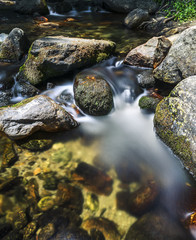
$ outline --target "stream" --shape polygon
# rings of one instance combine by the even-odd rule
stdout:
[[[114,57],[85,71],[101,73],[108,82],[112,88],[114,97],[114,108],[109,115],[102,117],[93,117],[77,111],[73,106],[73,81],[77,72],[71,73],[57,80],[51,81],[54,85],[47,90],[45,85],[40,93],[48,96],[63,106],[80,123],[79,127],[69,132],[35,135],[35,139],[46,139],[52,142],[48,148],[43,151],[31,151],[27,148],[23,148],[21,143],[15,143],[2,135],[0,139],[0,158],[5,157],[5,150],[10,143],[17,153],[18,158],[14,165],[1,172],[0,181],[0,240],[3,226],[9,222],[13,223],[8,232],[17,232],[16,236],[8,239],[70,239],[57,237],[44,238],[51,230],[46,230],[45,226],[49,226],[50,220],[54,223],[59,216],[62,220],[60,226],[65,219],[64,211],[71,224],[71,228],[75,234],[81,225],[85,230],[90,229],[85,224],[89,218],[103,218],[116,223],[119,234],[115,233],[115,228],[112,224],[105,231],[100,222],[96,224],[90,223],[93,229],[97,227],[98,233],[93,239],[102,239],[100,232],[108,231],[109,237],[103,234],[106,240],[120,239],[131,240],[127,232],[132,225],[145,214],[155,211],[167,213],[167,220],[172,228],[171,232],[178,232],[182,238],[168,238],[172,239],[186,239],[183,235],[189,236],[190,231],[195,236],[195,229],[190,229],[187,222],[195,207],[190,206],[190,202],[196,191],[192,178],[184,170],[180,161],[157,137],[153,128],[153,113],[141,110],[138,105],[139,97],[147,95],[148,89],[140,88],[137,81],[138,74],[147,69],[124,65],[121,60],[129,50],[143,43],[152,36],[144,32],[129,30],[122,26],[124,15],[110,13],[104,10],[93,14],[89,9],[81,12],[72,11],[65,15],[59,15],[50,10],[49,21],[58,24],[58,27],[41,27],[39,23],[27,16],[22,16],[15,13],[0,12],[0,19],[4,21],[1,25],[1,33],[8,34],[15,26],[23,29],[31,42],[38,38],[46,36],[56,36],[61,35],[65,36],[111,40],[117,43],[118,58]],[[5,79],[11,79],[13,92],[10,104],[15,103],[24,99],[19,95],[13,93],[16,86],[15,77],[21,64],[15,65],[0,63],[0,84]],[[36,234],[42,232],[43,236],[38,238],[31,234],[26,238],[20,238],[22,233],[31,232],[24,227],[37,221],[38,225]],[[70,97],[64,106],[61,96],[63,90]],[[35,207],[36,200],[43,213],[44,219],[40,218],[40,210]],[[139,192],[138,200],[132,200],[132,194]],[[190,192],[190,199],[183,199],[186,191]],[[74,188],[80,189],[83,199],[83,203],[79,202],[82,198]],[[67,202],[61,191],[65,191],[69,196]],[[148,231],[154,231],[154,225],[147,227]],[[45,206],[40,206],[42,198],[46,201]],[[72,237],[71,239],[87,239],[84,234],[82,238]],[[146,201],[144,210],[139,204]],[[135,207],[130,206],[129,202],[133,201]],[[65,231],[58,227],[59,232]],[[45,225],[39,224],[41,220]],[[107,222],[103,224],[107,226]]]

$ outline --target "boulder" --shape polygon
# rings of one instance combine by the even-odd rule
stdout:
[[[137,8],[138,9],[135,9],[129,13],[126,17],[124,21],[125,26],[126,26],[131,29],[139,27],[140,24],[145,21],[149,20],[150,18],[148,11],[146,10],[141,9]]]
[[[171,45],[170,41],[166,38],[162,36],[160,37],[154,37],[149,40],[145,43],[131,50],[126,57],[124,61],[125,64],[138,66],[142,67],[146,67],[153,68],[154,64],[158,62],[159,65],[161,61],[162,61],[167,54]],[[158,58],[157,53],[157,52],[160,53]]]
[[[76,103],[81,109],[83,112],[88,114],[97,116],[104,115],[108,114],[112,109],[113,105],[113,98],[112,91],[109,85],[101,74],[99,75],[89,71],[83,71],[76,76],[74,84],[74,96]]]
[[[137,75],[137,79],[139,84],[142,88],[145,88],[154,87],[155,83],[155,80],[153,76],[153,69],[149,68],[151,69],[146,69]]]
[[[23,14],[31,14],[38,13],[42,15],[49,14],[49,11],[45,0],[30,0],[32,1],[26,0],[16,0],[16,6],[15,10],[20,13]]]
[[[40,93],[40,91],[35,87],[28,82],[24,82],[23,81],[19,82],[16,82],[13,88],[14,94],[15,96],[26,97],[26,98],[28,97],[32,97]]]
[[[46,96],[42,95],[37,96],[23,100],[23,101],[10,107],[0,109],[0,131],[4,132],[8,137],[15,140],[23,138],[28,136],[37,131],[41,131],[54,132],[62,130],[70,130],[78,125],[71,115],[63,109],[60,105],[56,104],[53,100]]]
[[[23,30],[18,28],[14,28],[9,34],[7,38],[4,40],[0,46],[0,61],[4,61],[15,62],[19,61],[27,52],[30,45],[29,46],[29,42]]]
[[[152,0],[136,0],[138,1],[132,0],[120,0],[122,1],[116,0],[103,0],[102,2],[103,5],[106,9],[111,11],[114,12],[128,13],[133,10],[137,8],[140,8],[146,10],[150,13],[155,13],[155,12],[157,9],[157,4]]]
[[[168,83],[175,84],[186,78],[190,76],[196,75],[196,68],[195,64],[196,60],[196,26],[193,26],[183,31],[175,41],[170,49],[168,54],[161,64],[154,70],[154,77],[157,79]]]
[[[173,151],[176,155],[180,157],[185,167],[196,177],[196,114],[196,76],[192,76],[183,80],[171,91],[170,95],[162,100],[157,106],[154,118],[154,124],[156,132],[159,136]]]
[[[29,81],[31,84],[36,85],[41,83],[50,78],[55,77],[61,76],[70,71],[83,67],[89,66],[101,61],[109,56],[115,49],[115,43],[110,41],[98,40],[91,39],[71,38],[60,36],[55,37],[51,36],[36,40],[32,45],[28,54],[28,58],[24,64],[20,69],[18,79],[23,79]]]

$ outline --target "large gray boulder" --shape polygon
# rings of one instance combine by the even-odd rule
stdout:
[[[35,12],[43,15],[48,14],[49,14],[49,11],[45,0],[16,0],[16,11],[22,14],[31,14],[35,13]]]
[[[18,77],[19,80],[23,79],[29,81],[31,84],[35,85],[39,84],[52,77],[56,77],[61,76],[70,71],[83,67],[89,66],[99,62],[106,58],[108,58],[115,49],[115,43],[110,41],[98,40],[91,39],[71,38],[60,36],[55,37],[47,37],[40,39],[36,40],[32,45],[28,54],[28,58],[24,64],[20,69]]]
[[[186,79],[182,80],[172,91],[169,96],[163,99],[157,106],[154,118],[154,123],[156,132],[160,137],[173,151],[177,155],[182,159],[184,165],[193,175],[196,179],[196,76],[191,76]]]
[[[81,109],[84,112],[90,115],[101,116],[101,115],[105,115],[109,113],[113,107],[113,96],[112,91],[110,86],[101,74],[94,73],[93,71],[87,70],[78,74],[75,79],[74,86],[74,96],[76,103]]]
[[[194,26],[187,29],[181,33],[175,41],[170,49],[168,54],[161,64],[154,70],[154,77],[157,79],[168,83],[175,84],[186,78],[190,76],[196,75],[196,36],[196,26]]]
[[[157,4],[152,0],[136,0],[138,1],[132,0],[102,0],[102,3],[104,7],[108,10],[116,12],[127,13],[128,13],[133,10],[137,8],[145,9],[146,10],[150,13],[154,13],[157,9]]]
[[[19,61],[28,51],[30,44],[23,30],[18,28],[14,28],[0,45],[0,61],[4,61],[15,62]]]
[[[4,132],[8,137],[15,140],[23,138],[28,136],[37,131],[42,131],[53,132],[65,130],[70,130],[78,125],[71,115],[67,112],[63,108],[48,97],[43,95],[39,95],[25,100],[17,104],[10,107],[0,109],[0,131]]]

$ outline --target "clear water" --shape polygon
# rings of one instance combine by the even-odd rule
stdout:
[[[26,195],[28,183],[33,177],[38,183],[40,197],[51,196],[55,198],[57,189],[49,190],[44,189],[44,175],[53,172],[58,182],[70,182],[75,186],[76,180],[70,177],[79,162],[85,162],[107,172],[113,180],[113,190],[109,196],[97,194],[99,201],[99,208],[94,210],[88,206],[89,191],[81,187],[85,202],[81,216],[83,219],[102,216],[115,222],[119,227],[121,234],[125,235],[128,228],[138,219],[133,215],[116,207],[116,194],[126,188],[133,192],[150,178],[154,179],[158,184],[161,194],[161,199],[158,204],[168,212],[171,218],[187,218],[187,208],[183,205],[178,208],[178,203],[183,194],[186,183],[193,184],[187,176],[180,162],[156,136],[153,127],[153,114],[146,113],[140,110],[138,103],[139,98],[146,94],[146,90],[138,90],[137,77],[138,72],[145,69],[136,69],[122,65],[121,61],[112,60],[104,64],[96,66],[87,71],[99,72],[105,77],[113,89],[115,105],[114,109],[108,116],[100,117],[87,116],[83,114],[79,115],[70,105],[64,106],[80,123],[80,127],[67,133],[52,134],[47,136],[53,140],[52,146],[44,151],[33,152],[13,144],[19,158],[13,165],[1,173],[0,184],[12,175],[13,169],[18,169],[18,177],[23,177],[23,182],[18,186],[12,188],[8,186],[5,192],[0,192],[0,224],[11,221],[10,215],[22,209],[30,214],[28,199]],[[92,13],[88,10],[80,13],[73,11],[64,16],[53,13],[46,17],[51,21],[59,24],[59,28],[42,28],[32,18],[4,12],[1,13],[1,18],[5,20],[1,26],[1,32],[8,33],[15,27],[19,27],[23,29],[31,41],[47,35],[61,35],[87,38],[108,39],[117,42],[117,50],[122,56],[132,48],[146,41],[150,36],[140,32],[127,30],[122,24],[124,16],[106,12]],[[73,95],[73,82],[74,76],[70,75],[66,78],[62,78],[54,88],[42,92],[56,101],[61,92],[66,90]],[[140,178],[123,182],[117,173],[118,169],[125,160],[130,175],[139,170]],[[9,75],[14,76],[18,70],[19,66],[15,66],[10,69],[1,64],[0,75],[2,79]],[[2,159],[5,152],[6,145],[12,143],[2,135],[1,140],[0,154]],[[19,198],[18,193],[19,187],[24,190]],[[122,78],[115,73],[120,71],[124,73]],[[28,215],[29,221],[35,218],[37,211],[34,216]],[[22,100],[18,96],[14,96],[13,101]],[[68,18],[74,18],[74,21],[64,21]],[[127,169],[123,169],[126,175]],[[193,213],[189,211],[189,215]]]

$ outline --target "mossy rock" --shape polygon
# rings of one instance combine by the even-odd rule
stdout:
[[[154,125],[157,133],[160,137],[173,151],[176,155],[180,157],[184,165],[193,175],[196,179],[196,136],[195,132],[196,120],[196,111],[195,113],[196,105],[196,76],[192,76],[180,82],[172,91],[169,96],[163,99],[157,106],[154,118]]]
[[[76,76],[74,84],[74,96],[76,103],[81,109],[84,113],[86,113],[90,115],[99,116],[106,115],[112,110],[113,106],[113,96],[112,91],[110,86],[104,78],[104,77],[88,70],[85,71],[80,73]]]
[[[155,98],[148,96],[144,96],[142,97],[141,97],[139,101],[139,105],[141,109],[145,109],[151,111],[155,111],[155,110],[157,106],[157,104],[161,101],[157,98]]]
[[[3,159],[2,161],[1,168],[4,168],[12,166],[18,159],[18,156],[16,152],[13,144],[9,143],[5,146],[5,147],[3,155]]]
[[[84,67],[91,66],[110,57],[110,56],[115,50],[115,43],[110,41],[76,38],[68,38],[61,36],[50,36],[34,41],[30,48],[28,53],[28,57],[25,63],[20,68],[19,72],[18,79],[28,81],[33,85],[38,85],[44,83],[48,79],[54,77],[59,77],[64,75],[68,72]]]
[[[52,145],[53,141],[50,139],[34,139],[30,140],[27,142],[20,145],[23,148],[27,149],[31,151],[43,151],[49,149]]]

